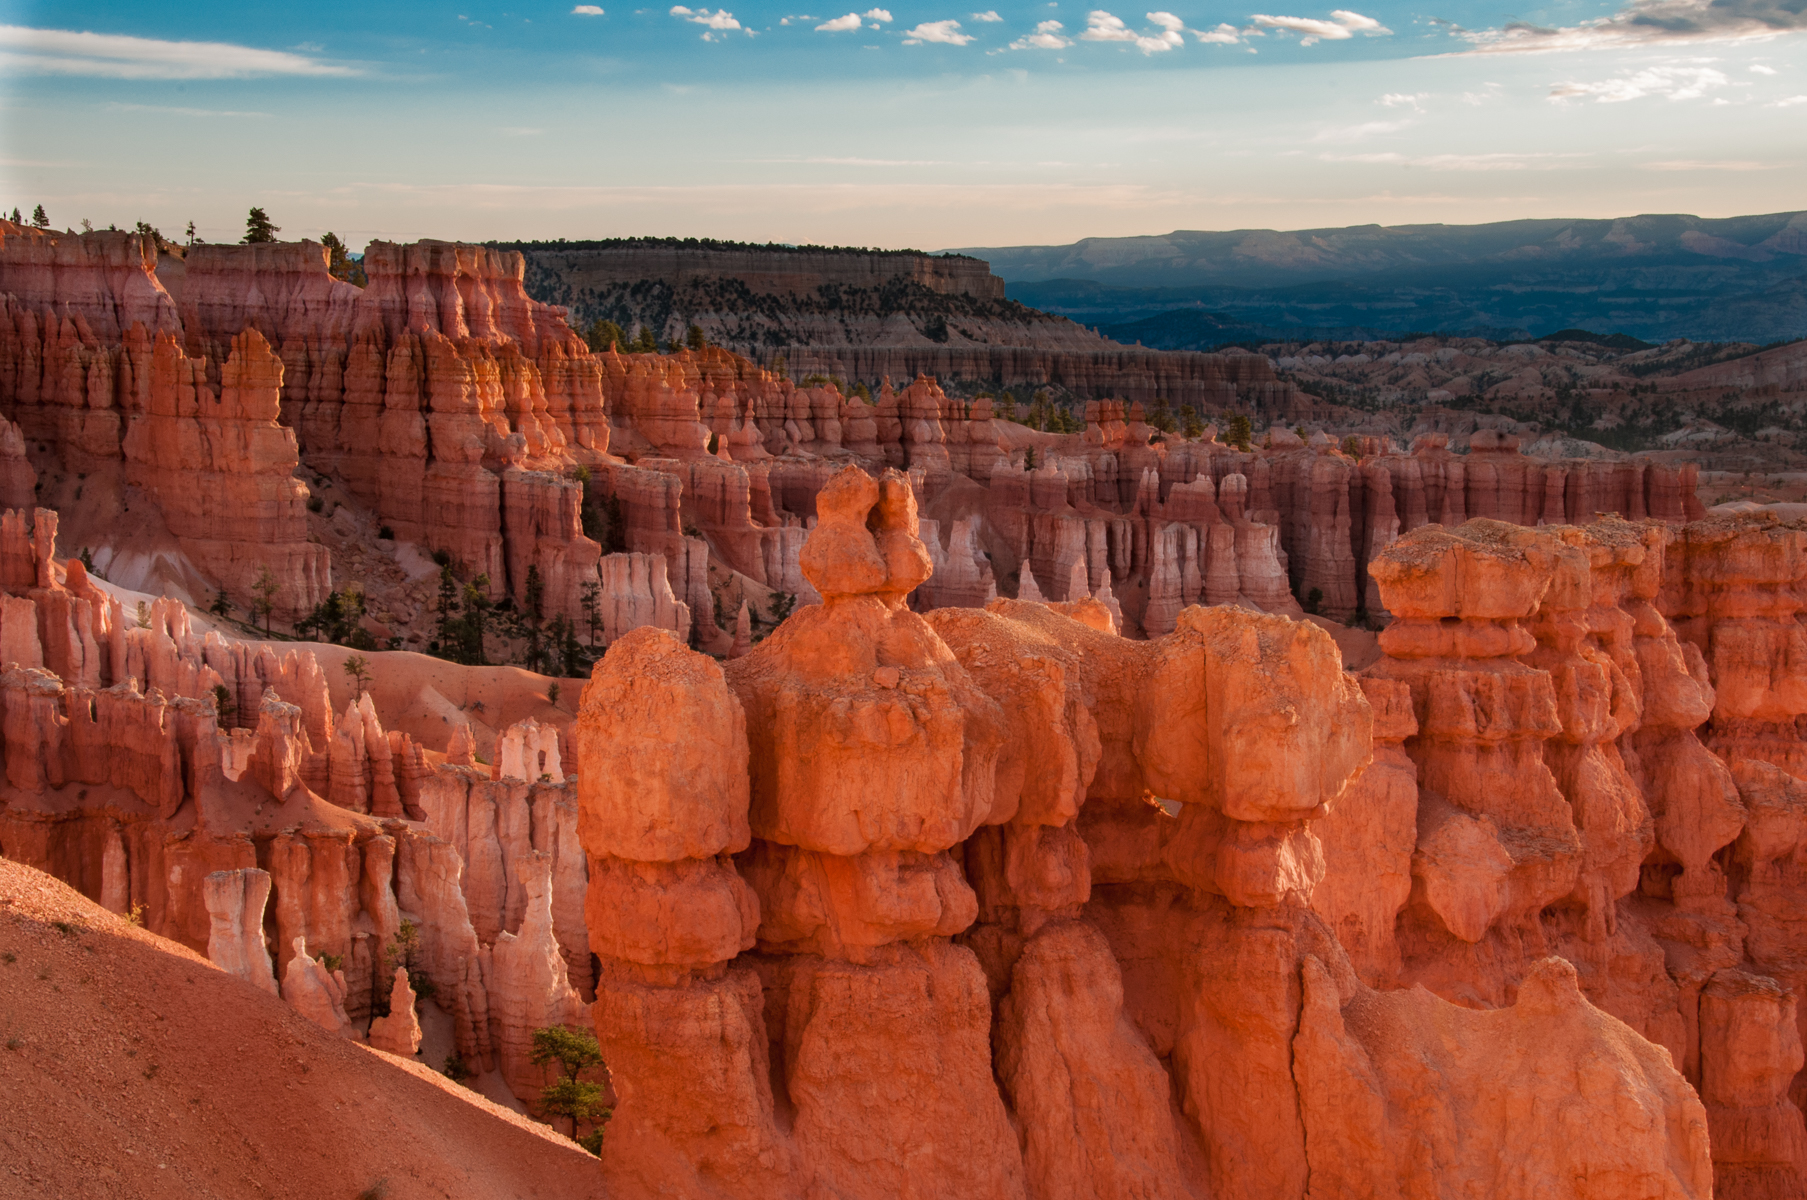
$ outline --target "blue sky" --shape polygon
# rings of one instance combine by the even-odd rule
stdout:
[[[43,204],[58,227],[148,220],[170,234],[192,220],[208,240],[237,240],[247,206],[263,205],[289,236],[506,238],[646,234],[921,247],[1039,243],[1190,228],[1297,227],[1669,212],[1721,216],[1807,206],[1807,18],[1771,0],[1559,2],[1528,10],[1476,0],[1388,0],[1341,9],[1274,0],[1148,8],[1055,2],[977,9],[939,1],[854,9],[584,5],[0,3],[0,206]]]

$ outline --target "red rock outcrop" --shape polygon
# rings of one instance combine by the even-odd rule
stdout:
[[[307,486],[292,475],[299,462],[294,433],[278,423],[283,367],[261,334],[250,330],[232,339],[230,357],[221,365],[218,395],[204,383],[204,365],[185,358],[173,336],[160,336],[153,351],[149,403],[143,412],[131,416],[123,442],[127,482],[154,497],[170,530],[195,562],[204,563],[225,590],[235,595],[250,596],[262,570],[270,569],[279,587],[273,597],[278,615],[291,617],[309,612],[331,589],[330,564],[326,548],[308,543],[306,516]]]
[[[1329,1195],[1319,1170],[1372,1194],[1438,1190],[1476,1171],[1511,1195],[1579,1174],[1626,1181],[1609,1194],[1705,1196],[1712,1185],[1705,1112],[1666,1054],[1581,996],[1573,967],[1523,957],[1498,1012],[1469,1012],[1421,993],[1381,992],[1418,963],[1395,947],[1394,917],[1415,893],[1412,842],[1424,801],[1411,758],[1440,732],[1444,766],[1484,753],[1543,770],[1549,797],[1569,811],[1542,744],[1565,733],[1553,688],[1523,750],[1482,748],[1433,707],[1413,715],[1419,667],[1374,673],[1359,688],[1318,626],[1232,609],[1184,610],[1168,638],[1138,643],[1021,600],[914,615],[901,602],[928,574],[909,477],[845,471],[823,488],[800,565],[824,598],[722,669],[650,629],[622,638],[596,670],[576,729],[592,942],[605,957],[594,1015],[620,1098],[620,1151],[604,1160],[614,1186],[720,1195],[889,1194],[906,1189],[1024,1195]],[[1414,552],[1422,537],[1388,552],[1429,579],[1399,648],[1452,636],[1490,662],[1435,687],[1550,686],[1551,671],[1514,662],[1540,646],[1525,622],[1559,625],[1593,609],[1583,539],[1489,525]],[[1497,847],[1499,907],[1522,925],[1574,894],[1578,912],[1622,896],[1620,825],[1587,819],[1602,804],[1584,796],[1553,853],[1491,830],[1553,829],[1554,814],[1462,816]],[[1492,1100],[1500,1055],[1522,1064],[1526,1092],[1551,1091],[1544,1111],[1637,1111],[1636,1134],[1615,1134],[1593,1117],[1528,1174],[1499,1174],[1502,1150],[1467,1127]],[[1494,917],[1453,877],[1437,900],[1465,931],[1486,938]],[[1393,1049],[1414,1039],[1435,1047],[1444,1083],[1417,1083]],[[1551,633],[1552,667],[1575,676],[1588,648]],[[1565,1061],[1598,1064],[1592,1083],[1536,1065],[1551,1042]],[[1609,754],[1594,722],[1576,726],[1579,765]],[[961,1155],[908,1155],[959,1121]],[[1566,563],[1568,603],[1539,616],[1553,574]],[[1598,540],[1604,569],[1635,556],[1612,531]],[[1427,1087],[1443,1098],[1436,1117],[1397,1113]],[[1334,928],[1311,910],[1330,864],[1349,874],[1320,901]],[[1374,1150],[1431,1140],[1434,1156]],[[1657,549],[1666,536],[1653,525],[1630,542]],[[1464,599],[1477,579],[1504,598]],[[1354,940],[1365,983],[1337,938]],[[1364,688],[1384,710],[1377,734]]]

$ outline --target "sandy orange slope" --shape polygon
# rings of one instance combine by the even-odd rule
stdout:
[[[48,875],[0,858],[0,1195],[21,1198],[345,1198],[376,1194],[392,1200],[435,1197],[559,1200],[602,1195],[597,1161],[566,1140],[420,1067],[329,1035],[278,1000],[226,974],[186,948],[133,927]]]

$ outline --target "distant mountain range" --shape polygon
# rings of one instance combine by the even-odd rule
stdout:
[[[1406,332],[1469,333],[1499,339],[1534,337],[1567,327],[1626,333],[1640,339],[1771,342],[1807,336],[1807,211],[1720,219],[1657,214],[1606,220],[1524,220],[1475,225],[1362,226],[1305,230],[1178,231],[1162,236],[1087,239],[1066,246],[974,247],[955,251],[986,260],[1013,300],[1090,325],[1116,340],[1167,349],[1202,349],[1239,340],[1392,337]]]

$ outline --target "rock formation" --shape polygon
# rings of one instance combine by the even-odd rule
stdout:
[[[402,1057],[413,1057],[420,1049],[422,1033],[415,1008],[416,995],[410,984],[406,967],[397,967],[394,973],[394,982],[389,996],[390,1010],[388,1014],[374,1019],[369,1030],[369,1043],[372,1047]]]
[[[1625,1181],[1609,1194],[1706,1196],[1712,1188],[1709,1112],[1649,1033],[1669,1029],[1622,1005],[1585,939],[1627,937],[1632,918],[1596,913],[1626,894],[1624,863],[1650,853],[1615,756],[1631,722],[1604,725],[1595,697],[1614,660],[1586,638],[1637,628],[1655,655],[1674,641],[1652,606],[1669,531],[1662,524],[1541,532],[1487,523],[1409,536],[1387,551],[1382,586],[1400,634],[1359,686],[1317,626],[1231,608],[1184,609],[1171,636],[1139,643],[1021,600],[915,615],[901,602],[928,574],[909,477],[848,471],[824,485],[801,567],[824,598],[724,668],[649,629],[615,645],[587,689],[576,737],[592,943],[605,958],[594,1015],[621,1101],[604,1172],[616,1188],[730,1195],[921,1191],[995,1195],[1256,1195],[1433,1194],[1471,1176],[1499,1194],[1528,1196],[1580,1176]],[[1505,1060],[1544,1113],[1638,1113],[1627,1125],[1586,1117],[1526,1170],[1483,1132]],[[1421,920],[1449,921],[1474,943],[1514,930],[1483,963],[1446,932],[1433,961]],[[1491,724],[1465,733],[1441,707],[1483,689]],[[1522,776],[1513,787],[1463,793],[1477,762]],[[941,1155],[932,1130],[959,1120],[961,1154]],[[1532,951],[1572,944],[1583,968]],[[1738,1101],[1740,1113],[1776,1103],[1760,1088]],[[1548,1060],[1585,1064],[1586,1079],[1537,1065]],[[1457,978],[1477,973],[1500,984],[1484,996]],[[1447,997],[1395,989],[1421,978]],[[1575,747],[1544,767],[1544,742]],[[1440,1083],[1409,1074],[1433,1056]]]

